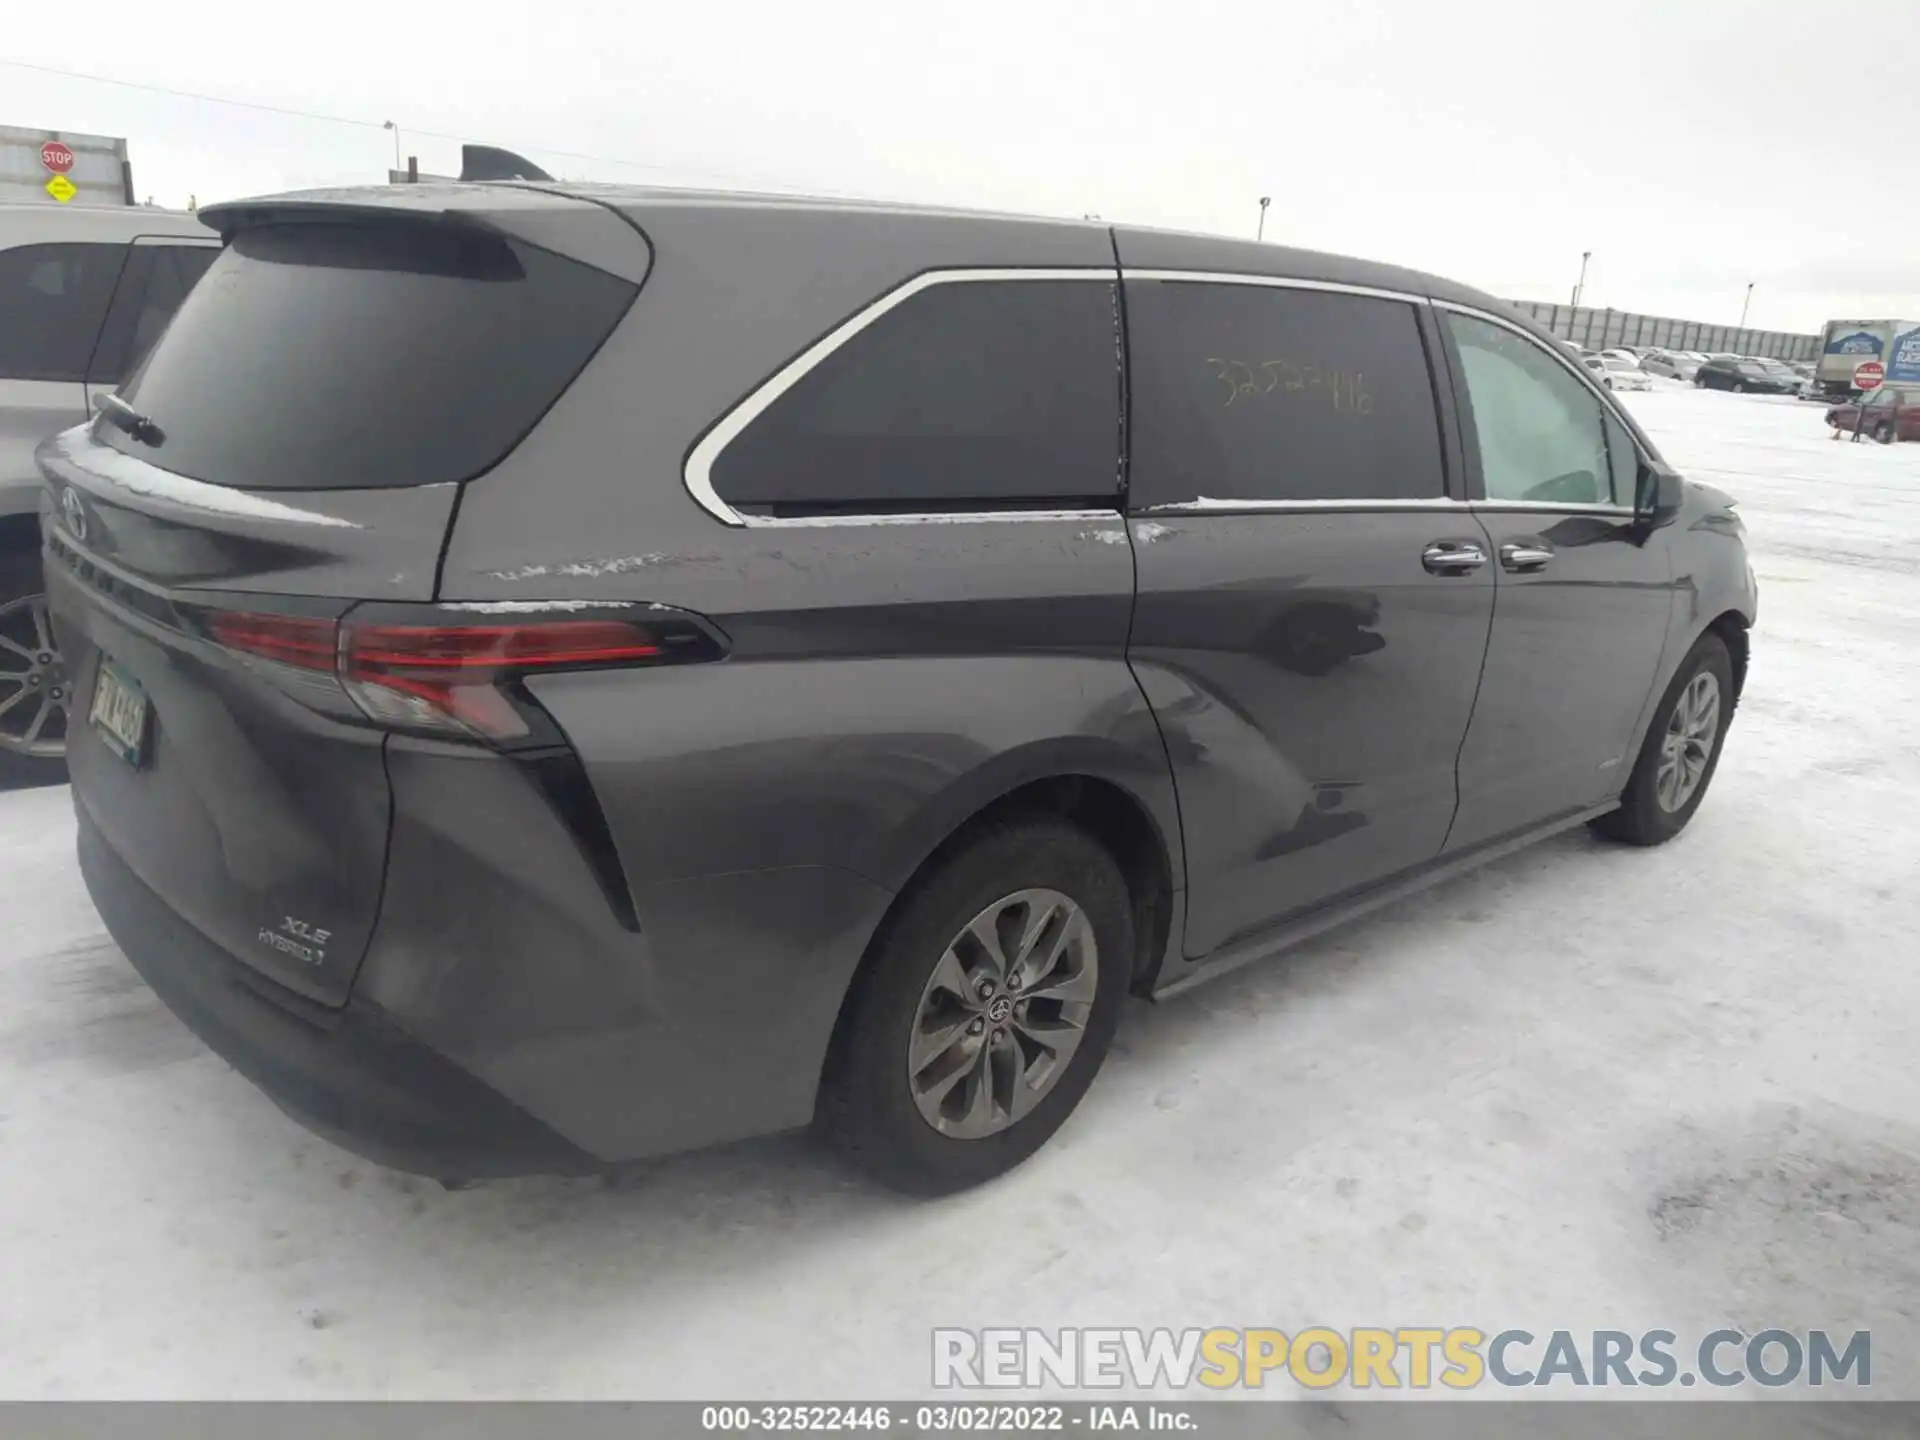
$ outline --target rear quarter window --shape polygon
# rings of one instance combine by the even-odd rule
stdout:
[[[885,310],[799,377],[715,456],[709,475],[715,494],[737,510],[765,515],[931,512],[1118,502],[1121,380],[1115,286],[1105,275],[1082,280],[955,280],[932,284]]]
[[[587,363],[630,304],[637,286],[545,250],[481,231],[440,224],[322,222],[259,227],[239,232],[190,293],[123,395],[162,431],[157,447],[103,425],[105,442],[173,472],[211,483],[242,488],[304,490],[401,487],[467,480],[493,467],[524,437]]]

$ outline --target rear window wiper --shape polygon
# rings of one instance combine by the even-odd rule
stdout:
[[[154,447],[161,445],[165,438],[164,433],[150,418],[134,409],[115,393],[104,393],[99,400],[99,410],[107,420],[137,440]]]

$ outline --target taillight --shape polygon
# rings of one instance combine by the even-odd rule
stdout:
[[[258,613],[215,611],[208,618],[208,626],[217,641],[231,649],[304,670],[334,672],[338,640],[338,623],[332,620]]]
[[[550,619],[495,624],[425,623],[397,618],[406,607],[381,605],[353,611],[340,620],[250,612],[215,611],[206,617],[210,635],[229,649],[299,671],[330,674],[364,717],[385,727],[507,742],[529,739],[543,716],[512,682],[542,672],[675,663],[717,658],[723,650],[713,634],[687,613],[651,606],[645,623],[618,617]]]
[[[491,739],[515,739],[528,734],[527,720],[500,687],[501,680],[531,672],[647,663],[662,659],[663,647],[646,628],[623,621],[574,620],[539,623],[481,626],[344,625],[339,650],[341,683],[369,717],[384,724],[470,732]]]

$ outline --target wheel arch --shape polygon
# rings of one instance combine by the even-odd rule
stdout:
[[[933,804],[906,844],[921,847],[905,878],[869,936],[858,963],[849,974],[821,1063],[820,1084],[841,1048],[847,1017],[899,914],[944,861],[983,831],[1020,815],[1056,815],[1082,828],[1114,858],[1128,887],[1135,929],[1135,950],[1131,960],[1130,991],[1146,996],[1176,938],[1184,876],[1179,855],[1177,819],[1170,829],[1148,800],[1100,764],[1053,768],[1007,783],[1009,778],[1033,767],[1037,756],[1054,752],[1045,744],[1001,757],[991,782],[975,775],[973,786],[954,787],[972,796],[973,808],[954,818],[952,804]],[[933,843],[924,843],[925,836],[944,824]]]
[[[1738,610],[1730,608],[1722,611],[1707,623],[1688,643],[1687,651],[1704,635],[1711,632],[1723,641],[1728,651],[1732,668],[1734,691],[1733,701],[1736,705],[1744,689],[1750,652],[1749,637],[1751,622],[1747,616]]]
[[[1633,759],[1638,757],[1658,712],[1661,698],[1667,693],[1686,658],[1704,635],[1713,634],[1727,647],[1733,675],[1734,692],[1727,717],[1729,721],[1743,691],[1748,668],[1749,636],[1754,617],[1734,604],[1717,608],[1704,623],[1690,626],[1663,659],[1657,682],[1650,690],[1634,733],[1622,779],[1623,784],[1631,777]]]
[[[897,893],[867,941],[860,961],[849,978],[846,994],[850,996],[882,943],[892,919],[945,858],[984,829],[1021,813],[1053,814],[1080,826],[1112,855],[1128,885],[1134,913],[1136,939],[1131,978],[1135,993],[1144,993],[1173,943],[1185,873],[1178,815],[1163,755],[1148,760],[1119,743],[1077,738],[1037,742],[998,755],[933,797],[888,839],[877,876]]]

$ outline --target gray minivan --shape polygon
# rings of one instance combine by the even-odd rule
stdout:
[[[40,451],[53,616],[79,689],[69,756],[85,877],[110,931],[165,1002],[291,1113],[363,1155],[443,1177],[580,1169],[812,1123],[891,1184],[928,1193],[986,1180],[1028,1157],[1069,1115],[1096,1074],[1126,995],[1163,996],[1569,825],[1648,845],[1678,834],[1705,796],[1744,677],[1757,593],[1730,498],[1677,476],[1625,411],[1553,339],[1489,296],[1411,271],[1263,245],[1091,223],[763,197],[542,184],[413,186],[267,197],[206,210],[227,247],[130,385]]]
[[[187,293],[219,251],[219,238],[192,215],[144,207],[61,206],[45,203],[0,203],[0,763],[59,773],[70,700],[67,675],[50,633],[40,573],[39,475],[31,457],[40,441],[87,418],[89,395],[112,391],[162,331]]]

